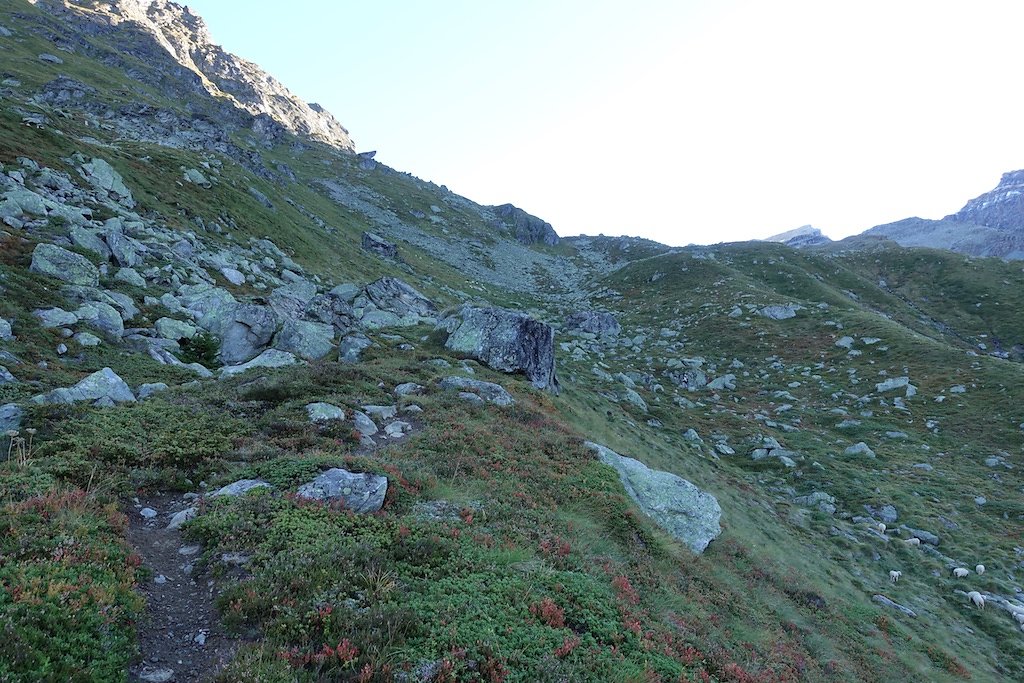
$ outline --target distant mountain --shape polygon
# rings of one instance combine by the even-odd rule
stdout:
[[[832,240],[823,234],[821,230],[810,225],[805,225],[798,228],[775,235],[767,238],[763,241],[782,243],[795,248],[800,248],[830,243]]]
[[[939,220],[933,220],[914,217],[874,227],[864,232],[862,236],[887,238],[905,247],[926,247],[944,249],[975,256],[994,257],[1019,260],[1024,258],[1024,169],[1005,173],[996,188],[970,201],[958,212]]]

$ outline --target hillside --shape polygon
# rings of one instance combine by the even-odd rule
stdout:
[[[869,239],[803,249],[763,242],[677,249],[633,237],[559,237],[551,224],[513,205],[484,206],[358,153],[338,120],[214,44],[199,18],[174,3],[0,0],[0,506],[0,681],[1003,681],[1024,679],[1022,499],[1024,273],[1015,263]]]

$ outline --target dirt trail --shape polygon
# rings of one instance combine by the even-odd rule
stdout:
[[[214,606],[217,590],[211,577],[197,574],[191,566],[201,555],[200,547],[183,540],[178,529],[166,529],[172,516],[192,503],[171,495],[153,495],[139,499],[138,506],[129,506],[130,525],[128,538],[142,558],[142,563],[152,574],[140,588],[147,601],[147,609],[137,628],[141,660],[130,669],[130,680],[151,683],[180,683],[210,680],[233,655],[237,642],[225,636]],[[148,519],[140,513],[147,508],[158,513]]]

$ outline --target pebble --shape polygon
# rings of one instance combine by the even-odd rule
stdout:
[[[184,546],[179,548],[178,553],[184,556],[188,556],[196,554],[201,550],[201,545],[191,545],[189,546]]]
[[[162,574],[158,575],[154,578],[154,583],[159,584],[165,584],[167,580],[165,576]]]

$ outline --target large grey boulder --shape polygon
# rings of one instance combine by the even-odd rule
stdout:
[[[274,348],[292,353],[306,360],[316,360],[326,357],[334,348],[334,327],[329,324],[300,320],[286,320],[274,341]]]
[[[72,387],[68,388],[58,388],[48,393],[34,397],[32,401],[38,404],[67,404],[85,401],[92,401],[105,405],[110,404],[135,402],[136,399],[130,388],[114,371],[107,367],[88,376]]]
[[[587,441],[586,446],[595,451],[601,462],[614,468],[628,494],[646,514],[670,534],[681,541],[698,554],[702,553],[711,541],[721,534],[720,520],[721,509],[716,498],[688,481],[672,473],[650,469],[640,461],[621,455],[599,444]]]
[[[167,317],[162,317],[155,322],[154,326],[157,334],[160,338],[173,340],[190,339],[196,335],[198,331],[196,327],[186,322]]]
[[[97,189],[106,191],[112,198],[128,208],[134,207],[135,203],[131,193],[125,185],[121,175],[103,159],[93,158],[90,162],[83,164],[80,169],[82,176]]]
[[[278,368],[293,365],[300,363],[299,359],[291,353],[275,349],[268,349],[255,358],[243,364],[221,368],[220,373],[221,378],[228,377],[241,374],[251,369],[258,368]]]
[[[108,304],[100,302],[91,302],[80,307],[75,314],[81,322],[109,337],[117,339],[124,335],[124,322],[119,312]]]
[[[0,433],[10,430],[19,430],[21,426],[21,422],[23,415],[22,409],[17,404],[9,403],[11,404],[0,405]]]
[[[399,257],[397,247],[394,243],[389,242],[377,234],[370,232],[363,232],[361,239],[361,248],[365,251],[372,253],[389,260],[398,261]]]
[[[363,351],[373,345],[373,342],[367,337],[361,334],[354,334],[346,336],[342,339],[339,350],[339,362],[347,364],[359,363]]]
[[[365,473],[355,473],[339,468],[333,468],[324,472],[311,482],[303,485],[297,490],[297,496],[301,498],[326,502],[341,502],[345,509],[358,513],[369,513],[379,511],[383,505],[388,485],[387,477]]]
[[[112,257],[118,265],[124,268],[132,268],[142,265],[144,261],[144,255],[148,250],[143,244],[134,239],[115,231],[110,231],[105,235],[106,242],[110,249]]]
[[[18,384],[18,380],[14,376],[6,367],[0,365],[0,386],[7,384]]]
[[[618,336],[621,332],[621,325],[612,313],[591,311],[582,311],[573,314],[566,320],[565,325],[567,330],[594,334],[600,336]]]
[[[282,318],[300,318],[307,307],[317,295],[317,286],[312,282],[301,279],[274,289],[269,298],[269,306]]]
[[[99,282],[99,270],[85,257],[52,244],[41,243],[34,249],[30,268],[31,272],[53,277],[69,284],[85,286],[97,286]]]
[[[325,423],[345,419],[345,414],[344,410],[335,405],[323,402],[314,402],[306,405],[306,410],[310,421],[316,423]]]
[[[13,332],[11,324],[7,320],[0,318],[0,341],[5,341],[9,340],[13,338]]]
[[[70,231],[69,235],[73,244],[77,247],[91,251],[102,257],[105,261],[110,259],[111,252],[107,244],[105,243],[96,230],[91,229],[80,226],[73,226]]]
[[[441,325],[449,334],[444,346],[449,350],[467,355],[486,364],[493,369],[509,373],[522,373],[538,388],[558,393],[559,385],[555,369],[554,346],[554,332],[552,328],[521,313],[500,308],[483,308],[464,306],[457,314],[443,321]]]
[[[215,309],[201,319],[200,324],[221,340],[220,357],[222,362],[227,365],[234,365],[251,360],[268,347],[277,329],[278,321],[273,311],[268,307],[255,304],[238,304]]]
[[[756,312],[760,315],[771,320],[784,320],[796,317],[798,311],[804,307],[797,305],[771,305],[762,308]]]
[[[509,392],[497,384],[459,376],[452,376],[444,379],[440,382],[440,387],[445,390],[453,390],[473,394],[488,402],[504,407],[513,405],[515,401]]]
[[[49,309],[38,309],[33,311],[33,315],[39,319],[41,324],[44,328],[65,327],[77,324],[78,320],[78,316],[74,313],[66,311],[60,308],[53,308]]]
[[[436,315],[437,310],[436,305],[411,286],[403,281],[393,277],[384,277],[367,285],[364,290],[366,298],[379,309],[397,316],[400,324],[417,324],[421,318],[431,318]]]

